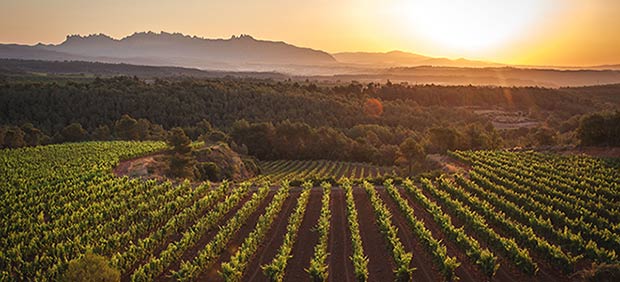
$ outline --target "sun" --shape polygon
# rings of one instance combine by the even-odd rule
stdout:
[[[436,47],[452,53],[477,54],[491,51],[524,37],[544,21],[549,12],[553,11],[555,0],[501,0],[401,0],[396,3],[397,14],[402,27],[409,30],[411,36],[415,36],[420,40],[427,40]]]

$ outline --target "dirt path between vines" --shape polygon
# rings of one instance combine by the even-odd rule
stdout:
[[[289,196],[284,203],[281,211],[275,219],[270,229],[267,233],[261,245],[249,263],[242,281],[267,281],[267,277],[263,273],[261,266],[270,263],[277,253],[283,242],[287,229],[289,217],[295,209],[301,190],[294,191],[291,191]],[[221,281],[217,279],[213,281]]]
[[[444,280],[442,276],[439,272],[437,267],[429,253],[427,252],[419,238],[414,233],[410,227],[407,220],[400,211],[392,198],[388,195],[386,190],[382,188],[376,190],[390,211],[393,215],[392,220],[393,224],[398,228],[398,236],[403,244],[407,252],[411,252],[413,254],[412,265],[410,266],[416,268],[412,275],[414,281],[427,281],[431,282]]]
[[[253,231],[258,219],[265,211],[267,207],[272,201],[276,191],[270,191],[268,195],[261,203],[254,213],[250,216],[237,232],[234,233],[233,237],[229,241],[226,248],[220,253],[219,257],[211,266],[208,270],[199,275],[196,281],[221,281],[221,277],[219,273],[221,270],[221,263],[229,261],[231,256],[235,253],[245,240],[248,235]]]
[[[355,273],[353,264],[350,258],[352,255],[352,248],[351,235],[346,214],[346,203],[344,190],[340,188],[333,188],[331,192],[331,222],[329,240],[329,255],[328,259],[329,263],[329,281],[339,282],[350,281],[354,281],[355,277]]]
[[[353,191],[356,207],[358,211],[360,230],[364,252],[369,259],[368,268],[369,274],[368,281],[394,281],[393,271],[395,262],[389,252],[387,244],[377,225],[374,213],[368,197],[363,189],[354,187]]]

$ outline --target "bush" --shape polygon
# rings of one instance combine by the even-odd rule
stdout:
[[[196,172],[198,178],[203,181],[207,180],[212,181],[218,181],[222,179],[222,175],[220,167],[219,167],[213,162],[201,162],[196,165],[197,174]]]
[[[86,140],[88,137],[86,130],[84,129],[80,123],[73,123],[61,129],[61,134],[63,141],[68,142],[78,142]]]
[[[91,253],[86,253],[83,257],[70,261],[64,276],[64,281],[69,281],[74,282],[78,281],[89,282],[105,282],[120,281],[120,271],[110,266],[108,261],[105,257]]]
[[[18,148],[22,147],[26,145],[24,138],[25,134],[19,127],[12,126],[7,128],[0,128],[0,148]]]
[[[587,146],[620,146],[620,110],[612,114],[608,113],[597,113],[587,116],[585,116],[581,119],[579,127],[577,130],[577,135],[582,145]]]

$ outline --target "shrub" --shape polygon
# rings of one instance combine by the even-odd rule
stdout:
[[[220,167],[219,167],[213,162],[201,162],[196,165],[197,174],[196,172],[197,176],[200,180],[218,181],[222,179],[222,175]]]
[[[88,282],[105,282],[120,281],[120,271],[110,266],[108,261],[105,257],[91,253],[86,253],[83,257],[70,261],[68,265],[68,268],[64,276],[64,281],[79,282],[79,281]]]

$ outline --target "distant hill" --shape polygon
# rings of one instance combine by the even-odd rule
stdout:
[[[614,65],[600,65],[591,67],[590,69],[608,70],[620,70],[620,64],[616,64]]]
[[[39,44],[34,46],[20,45],[0,45],[0,58],[51,60],[75,60],[148,65],[158,65],[192,67],[206,69],[233,70],[250,70],[257,69],[256,65],[319,65],[335,63],[335,59],[329,54],[322,51],[298,47],[282,42],[258,40],[248,35],[234,36],[228,39],[208,39],[185,35],[178,33],[167,33],[139,32],[121,39],[115,39],[103,34],[85,36],[75,35],[67,36],[66,40],[60,44],[54,45]]]
[[[488,86],[536,86],[557,88],[562,87],[572,87],[593,85],[614,84],[620,83],[620,71],[612,70],[573,70],[539,69],[508,67],[494,67],[480,68],[420,66],[416,67],[407,67],[389,68],[361,74],[345,74],[325,76],[313,76],[309,79],[338,81],[381,82],[389,81],[396,83],[404,82],[412,84],[466,85]]]
[[[332,54],[336,59],[338,61],[342,63],[362,65],[370,65],[380,67],[395,67],[428,66],[439,66],[462,67],[481,67],[502,66],[500,64],[489,62],[470,60],[462,58],[454,60],[446,58],[435,58],[407,52],[397,51],[393,51],[382,53],[374,52],[345,52]]]
[[[123,75],[150,78],[178,77],[183,76],[201,78],[217,78],[229,76],[234,77],[283,80],[288,79],[303,81],[307,79],[329,83],[347,83],[351,81],[366,82],[385,82],[389,80],[395,83],[406,82],[412,84],[469,85],[518,86],[571,87],[594,85],[615,84],[620,83],[620,71],[612,70],[574,70],[534,69],[510,67],[469,68],[457,67],[433,67],[429,66],[369,69],[362,73],[337,74],[333,75],[292,75],[276,72],[258,72],[216,71],[167,66],[149,66],[118,63],[113,64],[107,63],[76,61],[59,61],[0,59],[0,78],[30,78],[51,79],[55,77],[74,78],[91,78],[95,76],[107,77]],[[616,95],[617,88],[612,88],[608,90],[607,86],[587,88],[605,95]]]
[[[242,72],[220,71],[209,71],[192,68],[175,67],[165,66],[154,66],[134,65],[121,63],[115,64],[95,62],[75,61],[55,61],[33,60],[9,59],[0,59],[0,75],[13,77],[18,76],[39,76],[43,75],[60,76],[87,77],[98,76],[102,77],[119,76],[135,76],[143,78],[152,78],[175,77],[183,76],[201,78],[216,78],[229,76],[234,77],[241,77],[265,79],[285,79],[289,77],[280,73],[270,72]]]
[[[51,50],[47,50],[41,47],[42,45],[31,46],[12,44],[0,44],[0,58],[7,59],[19,59],[42,60],[54,61],[63,60],[80,60],[85,61],[91,59],[87,57],[60,52]]]

